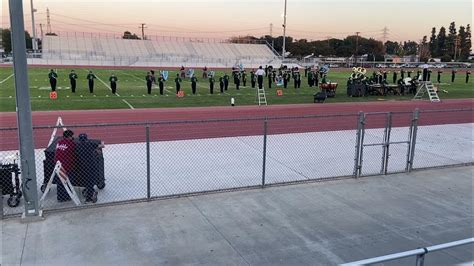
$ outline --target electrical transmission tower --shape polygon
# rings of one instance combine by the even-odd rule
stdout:
[[[389,29],[385,26],[382,30],[382,34],[383,44],[385,44],[388,39],[389,31]]]
[[[52,33],[51,27],[50,14],[49,8],[47,8],[47,33]]]
[[[142,40],[145,40],[145,36],[144,29],[147,28],[145,23],[141,23],[141,26],[138,28],[141,28],[142,34]]]

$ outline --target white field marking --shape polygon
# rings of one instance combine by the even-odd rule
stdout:
[[[99,76],[96,75],[97,79],[103,83],[107,88],[112,91],[111,87],[107,84],[101,79],[100,80]],[[130,109],[134,110],[135,109],[129,102],[124,99],[121,100],[130,107]],[[120,97],[120,96],[117,92],[116,95]]]
[[[68,90],[71,88],[69,87],[57,87],[56,90]],[[40,87],[37,89],[42,90],[51,90],[51,87]],[[35,87],[31,87],[29,88],[33,88]]]
[[[129,102],[124,99],[122,99],[123,102],[127,104],[130,108],[130,109],[134,110],[135,109]]]
[[[5,82],[13,76],[15,75],[13,74],[11,74],[11,75],[4,79],[5,80],[0,81],[0,85],[1,84]]]

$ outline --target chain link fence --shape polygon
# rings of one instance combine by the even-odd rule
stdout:
[[[473,109],[438,111],[321,115],[290,117],[265,117],[250,119],[234,119],[145,123],[129,123],[94,125],[77,125],[52,127],[34,127],[34,134],[37,183],[41,207],[45,210],[65,209],[153,199],[246,188],[262,188],[268,185],[310,181],[351,176],[362,176],[409,171],[413,169],[472,163],[472,131]],[[23,212],[23,199],[21,193],[21,168],[18,157],[18,134],[16,128],[2,128],[0,132],[1,177],[3,200],[3,215],[17,215]],[[69,139],[63,137],[66,128],[75,134]]]

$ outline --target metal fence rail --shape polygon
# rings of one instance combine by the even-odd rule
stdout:
[[[460,240],[442,244],[431,246],[430,247],[420,248],[408,251],[387,255],[368,259],[347,263],[340,265],[343,266],[370,265],[380,263],[391,261],[408,257],[416,256],[416,260],[415,265],[418,266],[424,266],[424,261],[426,254],[446,249],[474,243],[474,238],[468,238],[466,239]]]
[[[472,126],[473,108],[460,110],[409,112],[392,112],[274,117],[261,117],[246,119],[224,119],[185,121],[168,121],[140,123],[93,124],[57,126],[38,126],[34,128],[35,155],[38,189],[40,198],[54,167],[56,142],[46,149],[52,138],[61,139],[65,127],[75,132],[77,160],[70,174],[81,202],[80,207],[71,202],[58,202],[57,190],[60,185],[56,179],[42,205],[44,210],[57,210],[155,199],[248,188],[263,188],[267,186],[350,177],[407,172],[413,169],[472,163]],[[0,157],[3,165],[19,162],[11,161],[18,153],[17,128],[0,128]],[[8,206],[10,191],[3,198],[3,214],[7,216],[21,214],[23,210],[23,198],[16,207]],[[14,183],[14,174],[3,171],[0,179],[3,188]],[[85,202],[88,187],[97,191],[97,202]],[[94,144],[82,143],[79,137],[80,133],[87,133],[88,139],[97,140]],[[100,141],[105,142],[105,147],[99,148]]]

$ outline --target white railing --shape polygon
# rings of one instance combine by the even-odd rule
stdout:
[[[457,247],[462,245],[473,244],[474,242],[474,238],[467,238],[469,239],[460,240],[452,242],[446,243],[424,248],[420,248],[413,250],[392,254],[373,258],[352,262],[344,264],[341,264],[341,266],[369,265],[395,260],[412,256],[416,256],[416,266],[424,266],[424,261],[425,255],[429,253],[445,249]]]

